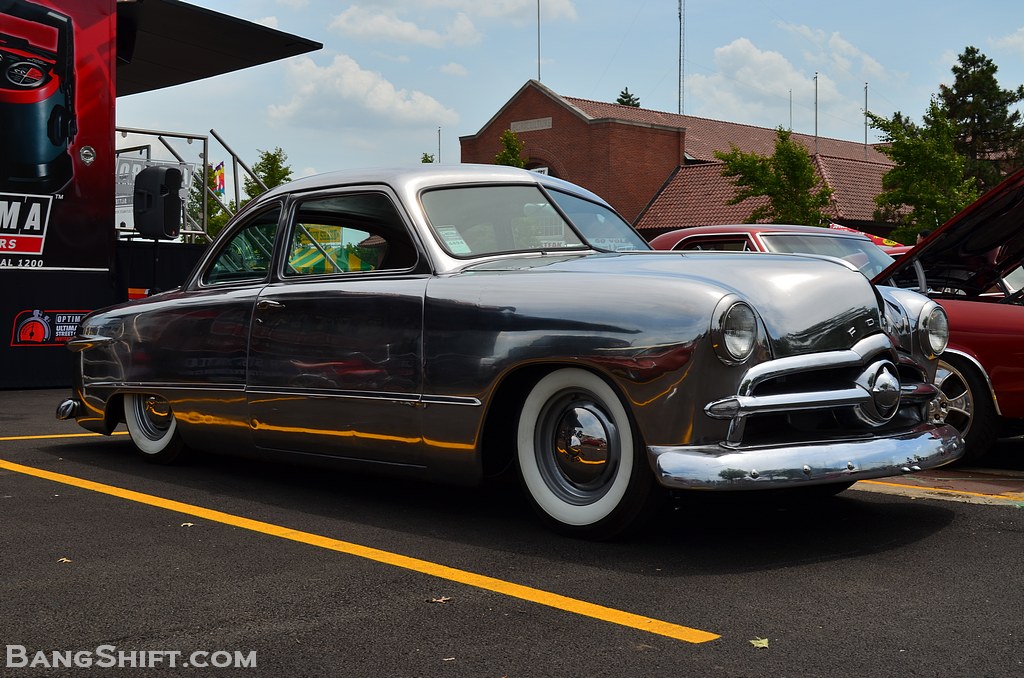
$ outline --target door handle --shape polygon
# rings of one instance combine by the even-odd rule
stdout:
[[[256,305],[257,310],[272,310],[284,308],[285,305],[279,302],[269,299],[260,299]]]

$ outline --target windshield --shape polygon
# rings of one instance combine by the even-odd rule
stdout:
[[[761,238],[769,250],[774,252],[824,255],[844,259],[858,268],[865,277],[871,279],[890,265],[894,259],[867,239],[829,235],[791,234],[762,234]]]
[[[612,251],[650,250],[646,242],[635,230],[613,211],[602,205],[571,195],[557,191],[551,191],[551,195],[560,208],[566,213],[580,232],[591,246],[597,249]]]
[[[501,253],[532,251],[579,251],[591,248],[620,251],[647,248],[643,239],[627,224],[607,207],[560,192],[552,193],[558,205],[573,222],[567,222],[539,187],[528,185],[503,185],[499,186],[471,186],[437,189],[424,192],[421,197],[423,208],[436,239],[449,254],[462,258]]]

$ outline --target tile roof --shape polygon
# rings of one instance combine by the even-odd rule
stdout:
[[[660,232],[671,228],[742,223],[746,222],[754,209],[768,203],[766,198],[752,198],[735,205],[729,205],[728,201],[735,195],[736,189],[731,178],[722,175],[723,162],[680,166],[634,224],[638,230]],[[882,176],[892,165],[820,155],[813,159],[816,169],[833,191],[832,217],[838,222],[873,222],[875,208],[874,197],[882,191]]]
[[[677,228],[718,224],[733,224],[746,222],[754,209],[767,203],[767,198],[752,198],[733,206],[727,203],[737,192],[731,178],[722,175],[723,163],[716,162],[705,164],[691,165],[679,167],[634,225],[640,231],[662,231]]]
[[[818,173],[833,190],[833,198],[836,219],[843,221],[873,222],[876,206],[874,198],[882,192],[882,176],[894,166],[891,162],[881,163],[820,155],[813,159]]]
[[[704,161],[715,161],[714,151],[729,152],[733,145],[744,152],[770,156],[774,151],[776,136],[775,129],[663,112],[611,103],[601,102],[553,94],[591,119],[608,119],[645,125],[654,125],[685,129],[686,153],[694,159]],[[816,153],[841,158],[891,164],[888,158],[878,151],[874,145],[866,146],[860,142],[847,141],[793,132],[791,139],[805,146],[811,156]]]

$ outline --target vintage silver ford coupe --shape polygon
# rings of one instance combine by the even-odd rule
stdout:
[[[80,356],[72,396],[58,407],[58,416],[105,434],[124,421],[138,451],[153,461],[172,462],[186,449],[257,455],[285,454],[456,483],[472,483],[513,468],[544,519],[561,531],[597,538],[613,536],[644,517],[660,489],[742,491],[782,487],[837,493],[857,480],[914,472],[953,461],[962,454],[962,441],[936,406],[935,363],[948,338],[942,307],[913,292],[873,287],[855,268],[839,261],[798,255],[656,252],[603,200],[580,187],[537,173],[496,166],[428,166],[405,170],[332,173],[295,181],[260,195],[228,224],[182,288],[91,313],[69,345]]]

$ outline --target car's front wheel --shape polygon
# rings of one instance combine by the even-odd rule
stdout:
[[[998,418],[984,376],[979,374],[976,368],[966,361],[953,356],[943,356],[938,362],[935,381],[948,407],[946,422],[956,428],[965,441],[964,460],[978,460],[988,453],[997,440]]]
[[[180,460],[186,451],[177,429],[177,422],[168,402],[160,397],[142,394],[126,394],[124,398],[125,420],[131,438],[138,452],[149,461],[166,465]]]
[[[652,505],[654,477],[646,461],[644,447],[620,399],[612,388],[598,376],[582,369],[566,368],[547,374],[531,389],[520,412],[517,440],[518,465],[522,481],[539,514],[559,531],[595,539],[611,539],[634,526]]]

